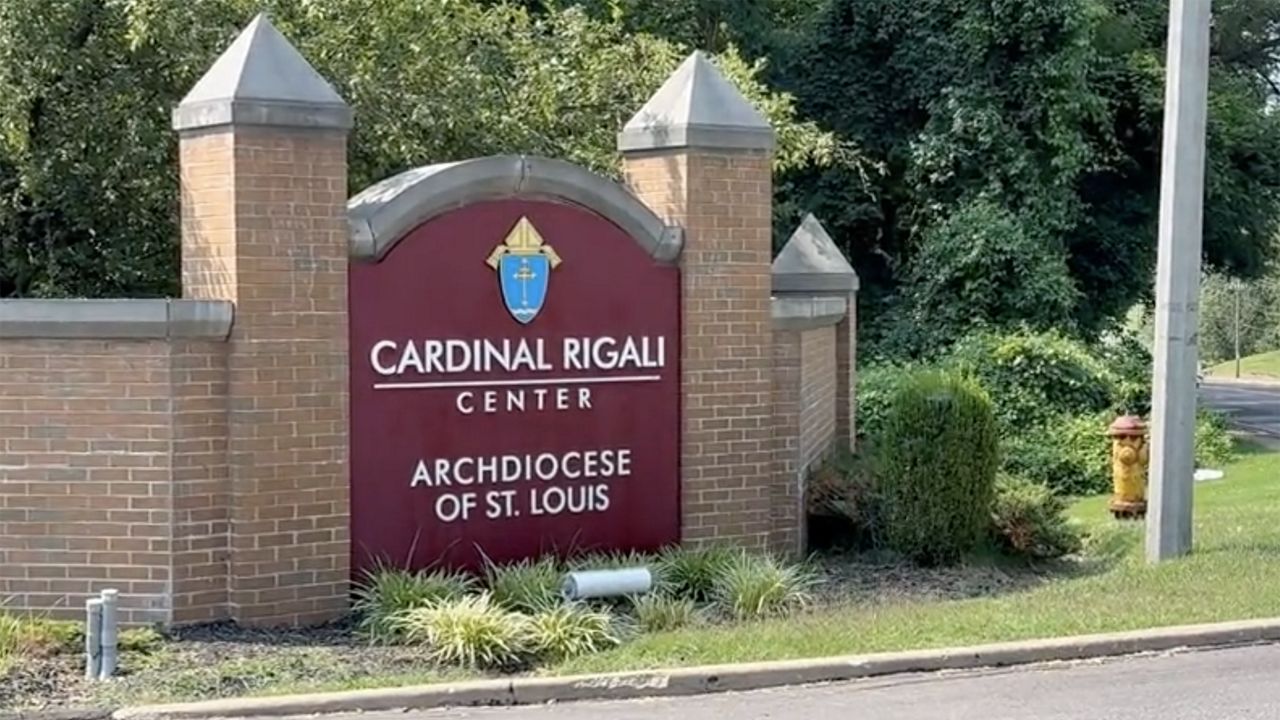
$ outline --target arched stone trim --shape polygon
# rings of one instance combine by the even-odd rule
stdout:
[[[603,216],[636,240],[653,259],[672,263],[679,255],[684,240],[681,228],[668,225],[621,184],[573,164],[546,158],[516,155],[496,156],[427,166],[404,172],[368,187],[348,201],[348,215],[351,231],[351,254],[355,259],[380,260],[405,236],[425,222],[448,211],[478,201],[517,197],[560,199],[586,208]]]

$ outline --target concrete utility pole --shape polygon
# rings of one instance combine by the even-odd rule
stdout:
[[[1168,38],[1158,260],[1156,290],[1156,331],[1150,483],[1147,523],[1146,554],[1150,563],[1186,554],[1191,549],[1197,363],[1197,324],[1202,233],[1210,18],[1210,0],[1171,0]]]

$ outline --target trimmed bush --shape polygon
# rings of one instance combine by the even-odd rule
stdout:
[[[487,585],[495,603],[507,609],[532,614],[557,606],[561,600],[561,582],[563,577],[560,566],[554,558],[546,557],[539,560],[528,560],[501,566],[489,565],[486,571]]]
[[[1054,558],[1077,552],[1081,549],[1082,536],[1065,515],[1066,503],[1045,486],[1017,476],[1001,475],[997,480],[991,518],[993,539],[1001,550],[1012,555],[1035,559]]]
[[[939,373],[922,373],[911,376],[896,392],[879,437],[872,439],[877,451],[877,493],[883,505],[885,541],[892,548],[923,564],[950,563],[975,547],[987,529],[995,479],[999,464],[999,433],[991,401],[980,386],[958,377]]]
[[[711,600],[716,588],[718,578],[725,567],[737,557],[738,552],[720,545],[688,549],[676,547],[666,549],[658,558],[657,573],[661,589],[675,596],[689,599],[695,602],[707,602]]]
[[[459,599],[473,588],[474,580],[467,575],[439,570],[433,571],[412,571],[380,564],[369,571],[354,593],[353,611],[359,616],[358,631],[371,642],[394,642],[400,639],[396,617],[405,611],[438,601]]]
[[[642,632],[653,633],[674,631],[694,624],[700,620],[698,607],[692,599],[672,596],[662,593],[652,593],[632,599],[632,612],[638,627]]]
[[[608,612],[577,603],[566,603],[556,607],[543,610],[528,620],[529,641],[531,650],[542,659],[555,661],[599,652],[620,645],[620,639],[614,628],[614,617]]]
[[[716,606],[727,616],[739,620],[747,620],[784,615],[807,605],[811,600],[810,591],[817,579],[802,566],[785,564],[772,557],[739,552],[719,570],[713,593]]]
[[[531,651],[531,636],[528,616],[508,610],[494,603],[488,593],[436,601],[406,611],[397,616],[398,629],[409,642],[422,644],[430,660],[441,664],[483,669],[503,669],[517,667],[526,661]]]

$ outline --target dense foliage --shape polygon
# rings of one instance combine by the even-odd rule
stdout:
[[[858,144],[883,173],[855,178],[839,167],[796,169],[781,185],[792,205],[816,212],[845,245],[862,277],[871,323],[865,336],[874,354],[911,355],[941,348],[977,325],[1052,327],[1093,334],[1150,293],[1154,259],[1167,3],[1156,0],[1012,0],[831,0],[781,81],[798,95],[802,112]],[[1280,179],[1280,119],[1268,112],[1280,21],[1280,4],[1267,0],[1228,0],[1216,3],[1211,87],[1205,247],[1209,263],[1245,275],[1259,274],[1274,254]]]
[[[177,187],[176,142],[168,113],[256,11],[263,9],[354,108],[358,120],[350,148],[352,192],[386,176],[422,164],[504,152],[524,152],[565,158],[605,172],[616,173],[616,131],[677,65],[685,50],[668,40],[627,30],[620,19],[595,18],[576,8],[535,14],[515,5],[441,0],[327,0],[204,0],[193,4],[166,0],[53,0],[38,3],[0,2],[0,296],[151,296],[177,293]],[[722,68],[774,123],[779,133],[778,168],[853,161],[852,150],[812,124],[797,120],[790,98],[767,88],[760,78],[763,68],[728,48],[718,58]]]
[[[894,395],[880,431],[873,439],[877,454],[877,494],[883,507],[884,533],[888,546],[911,558],[927,564],[952,562],[974,548],[986,529],[999,462],[998,426],[990,399],[980,387],[959,377],[938,373],[917,373],[901,384]]]
[[[1135,334],[1109,331],[1091,345],[1054,331],[1034,332],[1019,330],[1006,333],[980,332],[966,337],[947,352],[915,365],[873,363],[860,369],[858,381],[859,436],[864,443],[863,456],[875,454],[865,443],[885,432],[885,420],[893,397],[912,376],[911,368],[955,372],[972,379],[990,395],[999,424],[1002,470],[1036,482],[1064,495],[1090,495],[1111,491],[1110,443],[1104,432],[1118,414],[1149,415],[1152,357]],[[865,515],[876,513],[874,498],[866,498],[864,475],[875,462],[865,456],[839,475],[839,481],[810,482],[823,490],[816,496],[823,505],[863,527]],[[1232,442],[1220,417],[1202,410],[1196,434],[1197,461],[1206,466],[1220,465],[1231,457]]]
[[[161,295],[176,293],[176,167],[168,112],[252,14],[263,8],[355,107],[359,120],[351,147],[352,190],[413,165],[514,150],[567,158],[607,172],[615,172],[614,133],[691,47],[705,47],[780,129],[775,235],[787,236],[802,212],[814,211],[848,252],[863,279],[864,357],[931,355],[977,328],[1031,327],[1093,336],[1149,295],[1153,268],[1167,4],[1159,0],[713,0],[203,0],[50,0],[0,4],[0,296]],[[1280,43],[1280,4],[1272,0],[1222,0],[1214,4],[1205,249],[1210,265],[1232,274],[1256,277],[1276,253],[1275,232],[1280,210],[1280,118],[1268,112]]]

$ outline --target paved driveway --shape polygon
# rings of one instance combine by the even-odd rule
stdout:
[[[1208,406],[1228,414],[1236,426],[1245,431],[1280,441],[1280,385],[1248,385],[1244,384],[1207,382],[1201,386],[1201,401]]]

